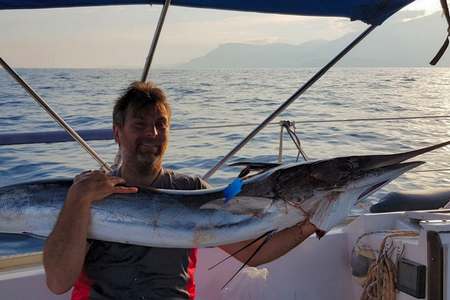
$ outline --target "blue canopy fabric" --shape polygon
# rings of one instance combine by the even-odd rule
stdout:
[[[403,7],[415,0],[172,0],[172,5],[188,7],[217,9],[243,11],[297,15],[316,16],[347,17],[353,20],[359,20],[372,25],[378,25]],[[0,0],[0,10],[11,9],[27,9],[93,6],[120,5],[145,4],[163,4],[164,0],[69,0]]]

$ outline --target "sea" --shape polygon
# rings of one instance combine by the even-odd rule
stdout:
[[[303,149],[309,159],[323,159],[349,155],[386,154],[410,150],[450,140],[450,68],[336,68],[331,70],[229,161],[249,160],[259,162],[275,162],[279,159],[280,121],[293,121]],[[294,69],[209,69],[201,70],[169,69],[151,70],[150,79],[164,89],[171,102],[173,114],[170,144],[164,166],[188,174],[203,175],[281,104],[299,89],[317,70],[312,68]],[[18,69],[17,71],[50,106],[76,130],[111,128],[111,113],[114,102],[128,85],[141,77],[141,69]],[[28,181],[57,178],[71,178],[84,170],[99,168],[97,164],[75,141],[64,143],[0,146],[0,187]],[[4,70],[0,70],[0,135],[14,133],[56,131],[62,130]],[[361,214],[388,193],[393,191],[416,192],[450,189],[450,146],[419,157],[427,163],[402,176],[354,208],[352,214]],[[44,241],[20,235],[0,234],[0,258],[40,251]],[[91,146],[108,162],[112,162],[118,149],[113,140],[89,142]],[[209,181],[213,185],[225,185],[239,174],[240,168],[225,166],[213,175]],[[283,138],[283,162],[295,162],[299,151],[285,131]]]

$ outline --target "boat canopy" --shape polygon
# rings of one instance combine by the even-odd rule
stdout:
[[[319,1],[315,0],[244,0],[172,0],[170,5],[189,7],[230,10],[269,13],[315,16],[346,17],[352,20],[359,20],[372,25],[378,25],[403,7],[413,2],[415,0],[323,0]],[[164,4],[164,0],[147,1],[143,0],[42,0],[38,1],[32,0],[0,0],[0,9],[28,9],[51,8],[116,5],[157,4]]]

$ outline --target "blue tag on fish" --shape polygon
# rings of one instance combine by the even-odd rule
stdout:
[[[236,178],[230,183],[224,191],[224,195],[225,199],[224,203],[226,204],[227,203],[238,194],[240,193],[243,184],[243,180],[240,178]]]

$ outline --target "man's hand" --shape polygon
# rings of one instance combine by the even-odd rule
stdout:
[[[110,195],[116,193],[135,193],[138,191],[138,187],[128,187],[120,185],[125,184],[125,180],[123,178],[108,175],[101,171],[87,171],[75,176],[73,185],[70,188],[67,197],[69,199],[77,199],[81,201],[90,203],[101,200]]]

